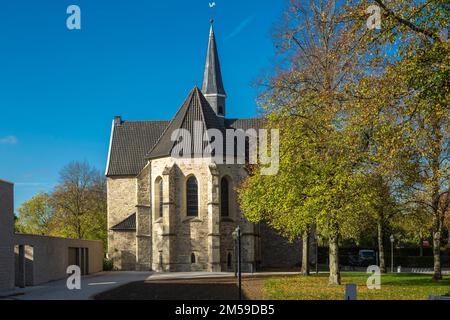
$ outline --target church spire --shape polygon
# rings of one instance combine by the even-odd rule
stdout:
[[[225,116],[225,105],[226,95],[223,83],[218,52],[215,37],[213,26],[213,20],[211,20],[211,24],[209,38],[203,81],[202,92],[206,98],[217,115],[221,116]]]

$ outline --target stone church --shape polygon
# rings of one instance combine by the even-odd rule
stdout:
[[[244,164],[217,164],[209,158],[195,156],[191,159],[173,159],[172,154],[174,146],[171,135],[178,129],[193,130],[194,122],[202,124],[203,129],[217,129],[222,132],[228,129],[258,129],[263,125],[260,119],[230,119],[226,117],[227,109],[240,107],[226,105],[227,96],[223,83],[215,35],[211,22],[202,90],[194,87],[171,121],[125,121],[119,117],[115,117],[112,127],[107,167],[108,241],[108,255],[117,270],[149,270],[169,272],[202,271],[216,272],[233,270],[235,261],[235,245],[232,235],[238,224],[241,228],[243,271],[251,272],[263,267],[291,267],[300,265],[300,246],[298,242],[290,243],[263,224],[254,224],[247,222],[238,205],[235,187],[248,175]]]

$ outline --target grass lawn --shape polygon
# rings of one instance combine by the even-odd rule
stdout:
[[[342,281],[342,286],[328,286],[328,274],[313,275],[309,277],[299,276],[290,276],[269,278],[264,281],[264,298],[276,300],[343,300],[345,295],[345,284],[353,283],[358,285],[357,296],[357,300],[427,300],[430,295],[444,295],[450,292],[450,276],[445,276],[441,282],[436,283],[431,280],[432,275],[412,274],[387,274],[381,276],[381,290],[367,290],[366,283],[369,275],[364,273],[345,272],[341,273]]]

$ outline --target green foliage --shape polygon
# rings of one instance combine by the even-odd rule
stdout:
[[[103,263],[103,271],[113,271],[114,269],[114,265],[112,260],[104,258]]]
[[[450,223],[449,157],[450,108],[450,44],[439,35],[449,25],[449,5],[446,1],[352,0],[340,7],[333,1],[312,0],[305,7],[301,1],[291,1],[274,39],[279,50],[280,63],[276,73],[263,83],[266,90],[260,95],[260,104],[271,128],[280,128],[280,173],[273,177],[260,176],[257,167],[239,189],[239,200],[246,217],[253,222],[266,221],[281,233],[292,240],[313,224],[317,224],[318,230],[325,238],[335,235],[345,238],[361,239],[378,226],[385,232],[396,232],[401,240],[418,243],[420,239],[433,236],[435,243],[440,243]],[[375,3],[382,9],[382,31],[369,30],[366,25],[368,17],[367,8]]]
[[[92,240],[102,240],[106,246],[107,233],[106,197],[106,181],[100,172],[85,162],[72,162],[63,168],[60,173],[60,181],[51,194],[39,194],[23,204],[18,210],[18,218],[16,222],[17,231],[26,233]]]
[[[52,195],[52,204],[55,209],[55,222],[58,226],[57,235],[65,237],[106,240],[106,183],[104,178],[99,171],[93,168],[88,163],[72,162],[62,169],[60,176],[60,183],[55,189]]]
[[[359,59],[351,50],[356,42],[350,26],[345,24],[345,15],[335,2],[313,1],[304,7],[300,1],[293,1],[286,14],[286,20],[278,40],[282,42],[279,46],[288,63],[280,72],[269,79],[266,91],[260,96],[260,104],[268,119],[268,126],[280,130],[280,170],[277,176],[261,176],[256,169],[239,190],[239,200],[246,217],[252,221],[265,221],[281,233],[291,239],[299,236],[313,224],[317,225],[319,233],[325,236],[353,237],[358,231],[358,218],[365,210],[368,200],[364,187],[364,176],[361,171],[361,150],[363,141],[356,131],[347,125],[351,112],[347,85],[361,74],[357,63]]]
[[[18,214],[15,225],[16,231],[20,233],[23,233],[39,235],[48,235],[52,229],[51,223],[54,215],[54,211],[50,204],[50,196],[46,193],[40,193],[35,196],[21,205],[17,210]]]

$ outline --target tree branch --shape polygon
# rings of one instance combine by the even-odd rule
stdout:
[[[423,28],[417,26],[411,22],[405,19],[398,15],[386,6],[386,4],[381,0],[375,0],[376,3],[381,7],[382,7],[385,12],[387,16],[392,16],[396,21],[405,26],[416,32],[424,35],[434,40],[434,41],[441,42],[441,41],[440,37],[429,31]],[[429,3],[427,2],[422,8],[426,6]]]

